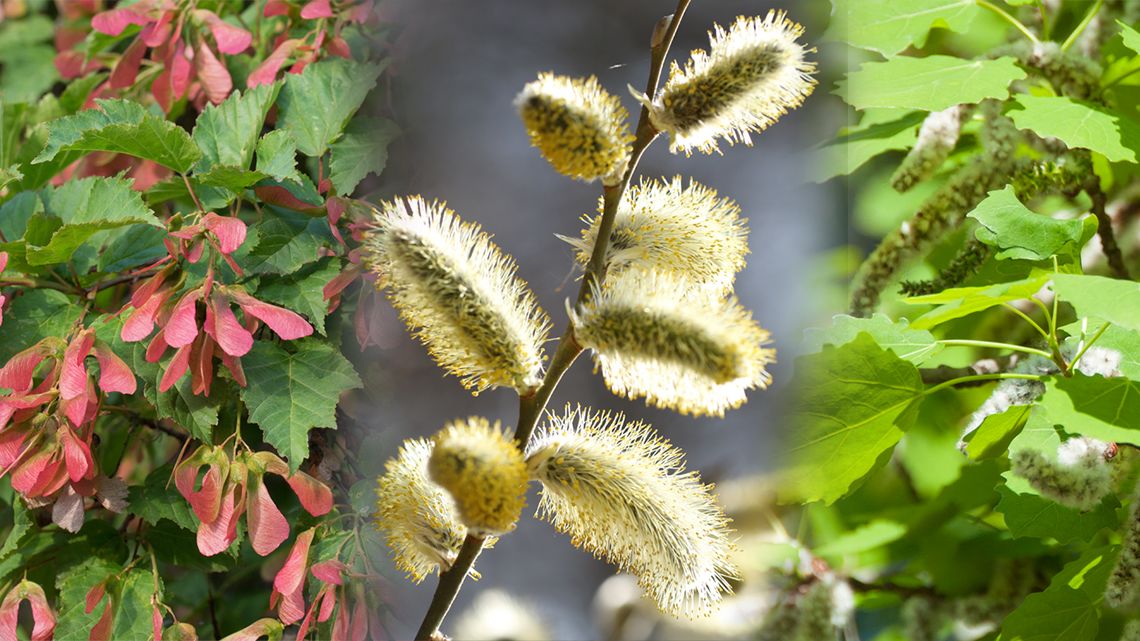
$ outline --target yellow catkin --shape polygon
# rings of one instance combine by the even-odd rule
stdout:
[[[606,185],[617,184],[625,167],[633,138],[628,129],[628,113],[617,98],[603,89],[595,77],[571,78],[544,72],[534,81],[526,85],[515,102],[532,143],[559,173],[579,180],[590,181],[601,179]]]
[[[630,272],[612,282],[572,313],[575,337],[581,345],[594,351],[595,359],[610,390],[629,399],[644,398],[648,404],[691,415],[719,415],[746,402],[746,390],[766,387],[771,379],[765,367],[775,359],[775,350],[764,347],[770,342],[769,333],[752,320],[750,313],[731,298],[723,300],[693,294],[686,284],[662,275]]]
[[[745,258],[748,253],[747,224],[740,216],[740,207],[730,199],[717,197],[717,191],[691,181],[686,188],[678,175],[670,181],[644,180],[638,185],[631,185],[617,209],[607,255],[609,276],[631,269],[664,273],[688,280],[715,295],[723,295],[731,291],[735,276],[745,265]],[[588,262],[597,238],[601,215],[583,217],[586,226],[580,238],[565,238],[577,251],[577,259],[584,267]],[[603,206],[599,203],[599,215]]]
[[[541,346],[550,324],[527,285],[516,276],[516,265],[510,257],[503,254],[475,224],[463,222],[441,202],[429,202],[416,195],[383,203],[375,213],[375,223],[366,240],[366,261],[378,277],[377,286],[386,290],[405,323],[426,346],[439,365],[460,378],[465,386],[478,392],[489,387],[504,386],[523,391],[534,387],[541,380],[543,355]]]
[[[428,465],[431,478],[450,493],[455,502],[461,519],[472,533],[483,536],[500,534],[513,530],[525,503],[525,495],[528,476],[522,454],[497,422],[493,424],[481,416],[451,422],[433,438],[434,448]]]
[[[417,584],[433,571],[450,569],[466,536],[466,529],[459,520],[452,502],[445,492],[428,478],[427,466],[432,450],[432,443],[425,439],[409,439],[401,447],[397,457],[387,462],[385,474],[379,479],[377,492],[378,502],[375,524],[378,530],[386,534],[395,565]]]
[[[713,498],[711,485],[703,485],[695,472],[684,472],[683,454],[641,422],[625,422],[624,416],[567,407],[563,415],[553,415],[540,427],[528,449],[527,462],[532,474],[543,486],[538,515],[572,538],[573,543],[637,576],[643,589],[667,614],[692,618],[707,615],[729,589],[728,582],[737,572],[730,558],[733,551],[729,521]]]
[[[789,110],[798,107],[814,89],[816,83],[811,76],[816,64],[805,60],[805,54],[815,50],[806,49],[795,40],[804,33],[802,26],[787,19],[784,11],[770,11],[765,18],[739,16],[727,31],[716,24],[710,34],[710,51],[695,50],[683,68],[674,62],[667,82],[652,102],[643,95],[637,97],[649,108],[653,125],[671,136],[671,150],[690,154],[693,148],[705,153],[719,152],[718,139],[751,145],[750,133],[759,133],[775,122]]]

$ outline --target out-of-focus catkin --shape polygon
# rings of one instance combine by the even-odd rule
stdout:
[[[1094,508],[1112,490],[1111,469],[1106,463],[1111,447],[1105,442],[1085,437],[1075,437],[1067,440],[1058,447],[1058,453],[1055,460],[1048,458],[1039,451],[1027,449],[1019,450],[1011,455],[1011,467],[1013,472],[1026,480],[1043,495],[1063,505],[1084,511]]]
[[[652,101],[642,95],[637,97],[648,107],[653,125],[671,136],[671,150],[689,153],[694,149],[707,153],[719,151],[718,140],[751,145],[750,133],[759,133],[775,122],[789,110],[798,107],[813,90],[816,83],[811,76],[816,66],[804,57],[811,51],[795,40],[804,33],[802,27],[786,18],[785,12],[770,11],[766,17],[739,17],[727,30],[716,24],[710,34],[710,51],[694,50],[684,68],[673,62],[668,80]]]
[[[541,379],[543,354],[541,346],[550,323],[526,284],[516,276],[515,262],[499,250],[475,224],[462,222],[446,205],[414,196],[385,202],[375,214],[375,226],[366,239],[366,260],[378,277],[377,286],[385,289],[406,324],[425,345],[441,367],[460,378],[466,387],[478,391],[498,385],[522,391],[536,386]]]
[[[429,479],[427,466],[432,450],[432,443],[424,439],[411,439],[404,442],[395,458],[386,463],[386,472],[379,480],[377,493],[378,503],[375,526],[387,535],[387,543],[397,567],[408,574],[409,578],[418,583],[434,570],[448,570],[455,560],[467,532],[456,514],[452,501],[443,490]]]
[[[603,89],[595,77],[573,78],[543,72],[535,81],[526,85],[514,102],[527,130],[532,145],[538,148],[543,156],[560,174],[589,182],[600,178],[607,186],[619,183],[628,159],[633,138],[628,129],[628,113],[617,98]]]
[[[1105,601],[1109,606],[1117,608],[1133,608],[1140,602],[1140,483],[1138,483],[1132,497],[1132,502],[1122,538],[1121,547],[1116,565],[1107,582],[1105,592]]]
[[[638,185],[630,185],[618,207],[607,251],[608,277],[614,277],[627,270],[640,270],[666,274],[686,280],[719,296],[730,292],[735,276],[745,265],[745,258],[748,253],[746,222],[741,218],[739,206],[730,199],[719,197],[716,191],[692,181],[685,187],[678,175],[670,181],[644,180]],[[589,262],[601,222],[602,202],[599,200],[599,215],[583,217],[586,226],[580,238],[564,238],[576,249],[578,262],[584,266]]]
[[[617,279],[572,313],[575,338],[582,346],[593,350],[608,387],[615,393],[632,399],[644,397],[649,404],[693,415],[723,415],[727,409],[735,408],[746,402],[746,389],[766,387],[771,378],[765,366],[774,361],[775,351],[767,348],[769,336],[734,299],[718,300],[696,295],[685,296],[688,285],[665,275],[633,272]]]
[[[525,503],[525,492],[529,476],[522,454],[498,423],[493,424],[481,417],[473,417],[452,422],[433,438],[434,446],[428,465],[431,478],[450,493],[455,501],[461,520],[473,534],[483,536],[500,534],[513,530]]]
[[[711,486],[702,485],[697,474],[683,470],[683,454],[641,422],[626,422],[624,416],[569,408],[562,415],[551,415],[528,447],[527,463],[531,473],[543,486],[538,515],[571,536],[573,542],[638,577],[640,585],[662,610],[676,616],[692,617],[707,614],[728,589],[728,580],[737,573],[729,557],[733,549],[727,519],[712,497]]]

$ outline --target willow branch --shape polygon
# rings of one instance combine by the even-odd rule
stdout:
[[[596,241],[576,299],[578,304],[585,302],[604,281],[606,273],[606,255],[618,207],[643,154],[659,133],[650,121],[648,108],[643,106],[640,112],[629,161],[618,185],[603,187],[603,212]],[[515,444],[524,452],[540,416],[562,377],[584,349],[575,339],[573,324],[568,324],[539,387],[529,393],[520,395],[519,416],[515,434]],[[438,630],[483,546],[483,538],[468,535],[453,566],[441,575],[427,613],[416,635],[416,640],[427,641],[438,635]],[[651,42],[650,71],[646,86],[646,95],[653,96],[659,83],[666,56],[691,0],[679,0],[674,14],[661,19],[655,28]]]

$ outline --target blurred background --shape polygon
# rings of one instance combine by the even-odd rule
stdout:
[[[578,283],[570,248],[553,234],[579,235],[581,215],[595,210],[601,185],[577,183],[555,173],[531,146],[511,101],[542,70],[574,76],[594,75],[636,115],[638,107],[625,86],[643,89],[648,67],[648,41],[655,21],[675,8],[673,0],[552,0],[525,2],[506,0],[390,0],[382,6],[397,32],[389,82],[389,112],[404,132],[393,145],[378,192],[381,197],[414,193],[445,200],[464,219],[478,222],[519,264],[519,270],[555,323],[554,338],[565,329],[565,298],[575,295]],[[830,305],[819,269],[818,251],[841,244],[846,234],[842,202],[830,187],[806,184],[803,150],[835,133],[837,112],[827,97],[827,81],[800,110],[792,112],[748,146],[723,147],[724,156],[671,156],[664,137],[651,147],[640,165],[640,174],[651,177],[689,176],[740,203],[751,230],[749,264],[737,279],[736,294],[773,335],[779,362],[772,368],[776,383],[722,420],[684,417],[613,397],[583,357],[565,377],[550,405],[557,409],[569,402],[620,411],[646,420],[687,453],[689,466],[711,483],[744,478],[768,469],[778,449],[785,390],[802,328],[827,317]],[[452,377],[444,378],[420,345],[413,341],[386,302],[374,318],[381,345],[362,354],[360,361],[368,395],[356,413],[368,434],[359,461],[379,472],[404,438],[431,435],[449,419],[478,413],[514,426],[518,401],[513,391],[488,391],[475,399]],[[463,588],[449,621],[454,624],[480,592],[499,589],[523,602],[542,618],[551,639],[600,639],[591,607],[598,586],[615,572],[547,525],[531,518],[538,499],[532,495],[518,529],[482,555],[477,566],[484,578]],[[806,41],[817,44],[826,26],[829,4],[823,0],[771,3],[703,0],[690,6],[671,55],[683,62],[692,48],[708,48],[707,30],[716,22],[727,26],[738,14],[762,15],[772,8],[783,8],[807,29]],[[429,602],[436,579],[412,586],[383,557],[376,562],[390,574],[394,638],[411,638]]]

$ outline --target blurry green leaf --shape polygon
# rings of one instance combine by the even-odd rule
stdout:
[[[291,133],[299,150],[310,157],[321,157],[333,142],[340,138],[346,126],[373,87],[384,65],[360,63],[339,58],[332,58],[309,64],[301,74],[288,74],[278,102],[279,112],[278,127]]]
[[[912,45],[923,46],[930,30],[937,26],[964,33],[969,31],[974,19],[980,11],[973,0],[909,0],[902,2],[895,0],[832,0],[833,10],[833,22],[826,35],[861,48],[877,51],[885,55],[895,54]]]
[[[1088,513],[1064,506],[1033,491],[1023,491],[1002,485],[997,491],[1001,497],[995,509],[1004,516],[1005,523],[1014,537],[1027,537],[1053,539],[1062,544],[1090,541],[1103,529],[1115,529],[1119,524],[1116,514],[1119,503],[1115,497],[1110,496]]]
[[[1140,382],[1122,377],[1105,378],[1098,376],[1089,376],[1076,372],[1070,377],[1061,377],[1048,381],[1041,404],[1051,422],[1062,425],[1068,432],[1084,435],[1107,441],[1124,442],[1140,445],[1140,426],[1135,419],[1140,413]]]
[[[1000,249],[995,256],[999,259],[1044,260],[1063,252],[1076,254],[1096,232],[1097,222],[1095,216],[1087,215],[1079,219],[1059,220],[1033,212],[1023,205],[1015,194],[1012,185],[1000,191],[994,191],[967,216],[978,221],[981,226],[975,233],[977,239],[989,246]]]
[[[1061,301],[1070,303],[1081,317],[1093,317],[1110,322],[1120,327],[1135,331],[1140,331],[1140,283],[1130,281],[1098,276],[1074,274],[1059,274],[1054,277],[1054,288]]]
[[[167,251],[163,242],[167,234],[165,229],[148,225],[134,225],[125,229],[100,251],[98,257],[98,269],[102,272],[114,272],[123,271],[155,261],[165,255]]]
[[[153,470],[142,485],[131,486],[129,494],[129,509],[131,513],[138,516],[151,525],[157,525],[159,521],[165,519],[187,530],[196,531],[199,524],[188,502],[181,496],[170,482],[173,465],[166,465]]]
[[[1040,291],[1049,280],[1050,276],[1045,273],[1027,279],[992,285],[948,289],[938,293],[925,296],[906,298],[905,302],[917,305],[931,304],[940,306],[926,313],[911,323],[912,329],[927,329],[948,321],[967,316],[1005,303],[1028,298]]]
[[[915,109],[927,111],[939,111],[961,103],[976,103],[988,98],[1004,99],[1009,96],[1009,83],[1027,77],[1012,57],[1003,57],[991,60],[966,60],[949,56],[935,55],[922,58],[904,57],[891,58],[883,62],[866,62],[856,71],[848,73],[846,79],[838,84],[838,94],[857,110],[875,107],[891,107]]]
[[[877,519],[854,529],[813,549],[813,553],[817,556],[823,557],[848,555],[872,550],[884,546],[901,538],[907,531],[906,526],[898,522],[881,519]]]
[[[86,613],[86,595],[92,588],[121,570],[121,566],[105,558],[94,557],[60,574],[56,582],[59,593],[57,608],[58,615],[54,634],[57,639],[88,639],[90,630],[100,618],[107,601],[100,602],[90,613]],[[148,638],[145,635],[137,638]]]
[[[1121,29],[1121,34],[1124,45],[1140,55],[1140,33],[1136,29],[1122,21],[1116,20],[1117,24]]]
[[[847,315],[836,315],[832,320],[832,327],[823,329],[811,328],[804,331],[804,348],[806,352],[818,352],[827,344],[838,346],[854,341],[861,333],[866,333],[873,337],[879,346],[893,351],[898,357],[919,365],[940,351],[942,346],[929,331],[910,329],[906,320],[892,321],[884,314],[878,313],[869,318],[858,318]]]
[[[1137,162],[1136,150],[1140,149],[1140,124],[1120,111],[1112,110],[1087,102],[1065,97],[1043,97],[1027,95],[1019,95],[1016,102],[1023,108],[1007,113],[1018,128],[1031,130],[1040,136],[1057,138],[1072,148],[1084,148],[1100,153],[1113,162]]]
[[[1106,579],[1114,563],[1114,554],[1104,548],[1096,548],[1085,552],[1079,559],[1068,564],[1053,580],[1046,590],[1028,596],[1002,623],[1000,641],[1091,641],[1096,638],[1098,627],[1098,606],[1102,599]]]
[[[927,114],[916,112],[911,113],[891,122],[874,124],[839,137],[812,151],[808,163],[812,167],[810,181],[815,182],[824,182],[837,176],[848,175],[852,173],[872,158],[887,151],[909,149],[917,139],[917,129]]]

